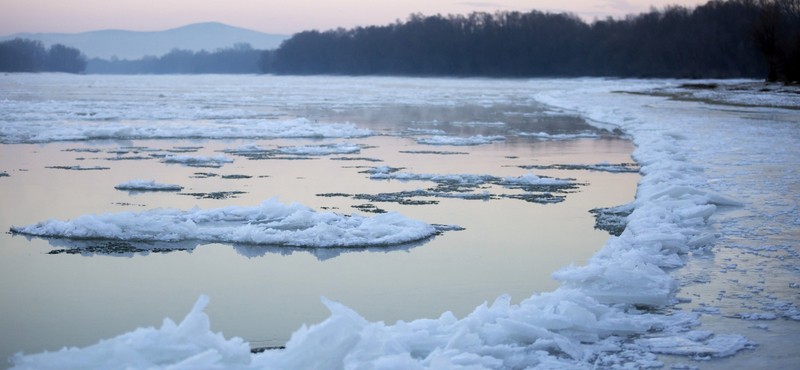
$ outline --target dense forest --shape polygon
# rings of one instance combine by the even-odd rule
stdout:
[[[250,44],[244,43],[239,43],[230,48],[219,49],[213,52],[202,50],[198,52],[187,50],[174,49],[170,52],[160,57],[150,56],[135,60],[119,59],[106,60],[98,58],[89,59],[86,73],[103,74],[187,74],[208,73],[231,74],[261,73],[258,63],[259,59],[269,60],[270,51],[258,50],[252,48]]]
[[[574,15],[564,13],[522,12],[473,13],[469,15],[430,16],[412,15],[406,21],[388,25],[319,31],[306,31],[294,35],[273,52],[266,53],[260,63],[263,72],[285,74],[355,74],[482,76],[610,76],[633,77],[721,78],[744,77],[798,80],[800,45],[800,0],[713,0],[695,8],[675,6],[618,19],[597,20],[589,24]]]
[[[35,72],[44,71],[78,73],[83,72],[86,67],[86,59],[79,50],[59,44],[54,44],[47,50],[40,41],[16,38],[16,39],[0,42],[0,72]]]

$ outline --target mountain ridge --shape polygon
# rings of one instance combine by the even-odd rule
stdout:
[[[101,30],[78,33],[21,33],[0,37],[0,41],[22,38],[41,41],[46,47],[58,43],[79,49],[89,58],[97,57],[107,59],[114,57],[121,59],[138,59],[148,55],[160,56],[175,48],[196,51],[204,50],[209,51],[232,46],[236,43],[249,43],[254,49],[274,49],[292,35],[270,34],[232,26],[217,22],[201,22],[161,31],[133,31],[114,29]]]

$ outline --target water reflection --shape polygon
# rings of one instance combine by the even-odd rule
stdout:
[[[135,255],[146,256],[152,253],[167,253],[181,251],[191,253],[199,246],[206,245],[218,245],[222,243],[206,243],[199,241],[160,242],[135,242],[100,240],[78,240],[62,238],[52,238],[23,235],[29,242],[33,239],[42,239],[48,242],[54,249],[46,253],[51,255],[62,254],[80,255],[86,257],[91,257],[99,255],[106,256],[131,258]],[[221,244],[231,246],[237,254],[249,258],[263,257],[269,254],[284,256],[292,256],[295,252],[302,253],[308,253],[313,256],[319,261],[326,261],[347,253],[388,253],[401,251],[408,252],[412,249],[426,244],[434,240],[435,235],[427,238],[413,242],[387,246],[340,248],[336,247],[324,248],[311,248],[270,245],[235,244]]]

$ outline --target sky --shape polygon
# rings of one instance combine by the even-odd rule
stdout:
[[[493,12],[498,10],[527,12],[533,10],[574,13],[588,21],[595,18],[616,17],[648,11],[651,6],[658,8],[674,4],[692,6],[707,2],[695,0],[492,0],[485,1],[475,0],[460,1],[455,0],[281,0],[123,0],[0,0],[0,37],[21,32],[38,33],[76,33],[108,29],[119,29],[137,31],[159,31],[201,22],[217,22],[268,33],[289,34],[311,29],[324,30],[340,27],[349,28],[357,26],[382,25],[406,19],[410,13],[435,14],[467,14],[474,11]]]

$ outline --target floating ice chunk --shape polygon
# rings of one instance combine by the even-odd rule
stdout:
[[[224,152],[229,153],[255,153],[264,152],[268,150],[263,148],[262,148],[257,145],[253,143],[249,144],[247,144],[238,146],[237,148],[224,150]]]
[[[107,167],[98,166],[88,167],[83,167],[79,165],[75,165],[77,166],[47,166],[44,168],[56,169],[75,170],[80,171],[101,170],[108,170],[111,168]]]
[[[722,334],[714,336],[713,338],[704,342],[707,332],[702,333],[703,335],[697,338],[692,338],[695,332],[690,332],[684,335],[635,340],[635,344],[655,353],[678,355],[693,356],[700,356],[725,357],[733,355],[738,351],[747,348],[751,348],[756,345],[741,335],[735,334]]]
[[[412,128],[408,128],[406,131],[411,134],[418,135],[445,135],[446,133],[445,131],[438,129],[430,129]]]
[[[451,125],[458,126],[479,126],[498,127],[502,127],[506,125],[504,122],[485,122],[475,121],[465,122],[461,122],[455,121],[457,122],[450,122]]]
[[[738,313],[737,316],[744,320],[749,320],[753,321],[758,320],[776,320],[777,318],[778,317],[774,314],[768,313]]]
[[[359,145],[351,143],[344,142],[340,143],[322,145],[296,146],[278,148],[275,152],[279,154],[298,155],[303,155],[322,156],[334,154],[356,154],[360,153],[361,148]]]
[[[592,165],[576,164],[565,164],[543,165],[522,165],[516,167],[527,169],[547,169],[570,170],[582,170],[597,171],[617,173],[636,173],[640,171],[639,166],[634,163],[629,163],[611,164],[605,161],[600,163]]]
[[[164,157],[163,162],[168,163],[177,163],[189,166],[205,166],[218,167],[226,163],[232,163],[234,160],[225,156],[222,154],[212,157],[181,155],[173,155],[169,154]]]
[[[714,307],[700,307],[692,309],[692,312],[696,312],[705,314],[714,315],[718,315],[720,314],[720,310],[718,308]]]
[[[524,186],[529,185],[544,185],[548,186],[553,185],[573,185],[570,181],[562,179],[549,178],[545,177],[540,177],[532,173],[528,173],[519,177],[511,177],[513,176],[504,177],[503,184],[506,185],[520,185]]]
[[[80,349],[76,348],[64,348],[60,351],[29,355],[18,354],[9,359],[16,369],[164,369],[168,368],[179,369],[243,368],[251,363],[250,346],[237,336],[227,341],[220,333],[211,333],[209,317],[203,311],[210,299],[204,295],[199,298],[191,311],[180,324],[176,325],[171,319],[165,318],[161,328],[139,328],[133,331],[108,340],[103,340],[94,345]]]
[[[521,132],[517,132],[516,135],[524,137],[532,137],[537,138],[543,140],[551,140],[555,141],[566,140],[571,140],[583,138],[590,138],[595,139],[600,137],[600,135],[592,133],[566,134],[548,134],[544,132],[533,133]]]
[[[356,138],[376,135],[372,131],[358,128],[352,124],[323,124],[315,123],[303,118],[284,121],[249,120],[244,124],[177,125],[169,125],[165,123],[133,125],[114,123],[88,123],[74,124],[49,121],[45,122],[0,122],[0,143],[38,143],[64,141],[114,139],[162,139],[185,138],[224,139],[306,138]]]
[[[136,179],[128,182],[122,183],[116,186],[115,189],[122,190],[147,191],[179,191],[183,189],[180,185],[168,184],[161,184],[155,183],[155,180],[147,181]]]
[[[420,240],[434,235],[437,231],[433,226],[403,216],[396,212],[381,214],[368,218],[355,214],[348,216],[331,212],[319,213],[298,203],[287,205],[274,198],[262,202],[260,206],[246,207],[229,206],[215,209],[200,209],[196,207],[186,211],[171,209],[157,209],[139,212],[107,213],[100,215],[83,215],[72,221],[61,221],[54,219],[23,227],[11,227],[12,232],[43,237],[56,237],[74,239],[95,239],[150,242],[159,241],[194,241],[306,247],[360,247],[401,244]]]
[[[504,136],[486,136],[479,135],[466,138],[461,137],[457,137],[435,136],[431,138],[418,138],[417,141],[419,144],[436,145],[466,146],[477,145],[490,144],[494,142],[507,140]]]

